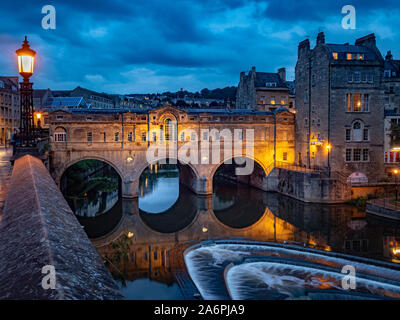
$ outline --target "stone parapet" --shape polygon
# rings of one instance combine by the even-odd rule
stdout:
[[[16,160],[13,171],[5,205],[4,213],[0,225],[0,299],[48,299],[52,300],[87,299],[123,299],[122,294],[76,218],[42,162],[34,157],[27,155]],[[43,289],[42,282],[49,284],[46,277],[50,272],[42,273],[42,268],[49,265],[55,267],[55,289]]]

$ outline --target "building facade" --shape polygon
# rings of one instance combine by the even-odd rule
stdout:
[[[342,174],[352,183],[363,183],[381,178],[384,172],[383,156],[384,110],[384,102],[385,92],[383,80],[384,60],[376,45],[376,40],[374,34],[355,40],[355,45],[345,44],[326,44],[324,35],[321,31],[318,35],[315,48],[311,50],[309,39],[302,41],[298,47],[298,60],[296,66],[296,161],[300,165],[319,167]]]
[[[272,111],[280,107],[285,107],[290,110],[294,110],[294,89],[293,82],[286,81],[286,69],[284,68],[279,69],[278,73],[257,72],[255,66],[246,76],[245,72],[241,72],[236,97],[236,109],[245,109],[261,111]]]
[[[4,145],[9,142],[12,137],[12,133],[15,133],[18,129],[20,125],[20,99],[19,84],[18,77],[0,77],[0,145]]]

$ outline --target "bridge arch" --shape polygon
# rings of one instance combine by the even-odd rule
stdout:
[[[97,160],[106,163],[112,167],[118,174],[122,182],[123,180],[124,182],[124,175],[122,171],[119,167],[119,166],[114,163],[108,159],[98,156],[89,155],[87,156],[79,157],[67,162],[56,172],[55,179],[58,186],[60,187],[61,178],[68,168],[81,161],[88,160]]]
[[[253,168],[252,172],[248,175],[236,176],[238,182],[246,183],[252,186],[262,190],[267,191],[267,182],[268,176],[273,168],[273,164],[267,165],[262,161],[256,157],[252,156],[244,155],[237,155],[239,156],[234,156],[226,158],[217,165],[213,167],[210,173],[210,178],[213,183],[214,179],[218,170],[222,169],[224,165],[229,166],[237,167],[239,165],[235,164],[235,159],[240,158],[247,159],[253,161]],[[228,161],[232,162],[227,164]]]

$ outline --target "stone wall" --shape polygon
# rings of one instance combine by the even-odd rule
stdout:
[[[123,297],[107,269],[77,220],[42,162],[36,158],[28,155],[16,160],[14,166],[4,212],[0,226],[0,299],[49,299],[53,300],[86,299],[122,299]],[[56,274],[56,282],[55,289],[43,289],[42,281],[46,274],[42,274],[42,268],[47,265],[54,266]]]
[[[317,172],[302,172],[276,168],[270,178],[277,180],[276,191],[280,193],[305,202],[316,203],[344,203],[351,199],[351,186],[336,179],[324,178]]]

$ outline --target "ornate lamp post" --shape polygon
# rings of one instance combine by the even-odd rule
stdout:
[[[36,52],[31,49],[26,36],[21,48],[15,51],[17,52],[19,72],[23,78],[23,82],[20,83],[21,89],[20,88],[21,98],[21,105],[20,132],[21,146],[25,147],[34,146],[35,140],[34,110],[33,101],[33,88],[32,90],[33,83],[30,82],[30,78],[33,74],[34,70],[34,64]]]

